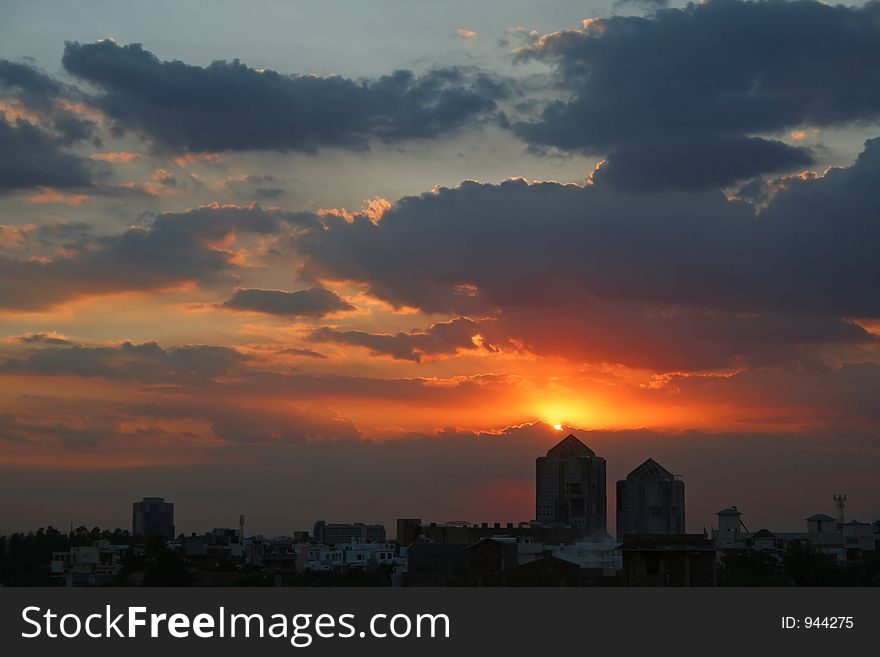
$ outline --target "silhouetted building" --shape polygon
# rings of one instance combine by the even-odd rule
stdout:
[[[849,560],[856,560],[864,556],[866,547],[870,549],[868,529],[859,527],[860,523],[841,525],[838,518],[822,513],[812,515],[806,519],[806,532],[771,532],[765,528],[753,533],[748,530],[742,519],[742,513],[734,506],[718,511],[718,528],[712,530],[712,537],[717,548],[719,561],[723,561],[726,554],[747,551],[761,551],[773,554],[781,561],[786,550],[793,544],[808,544],[821,553],[835,558],[839,564],[845,564]],[[851,542],[847,541],[847,537],[855,540]]]
[[[375,524],[369,525],[361,523],[343,524],[329,524],[321,520],[315,523],[313,539],[315,543],[331,545],[351,543],[353,539],[362,542],[384,542],[386,534],[384,526]]]
[[[678,535],[632,535],[625,538],[622,545],[623,561],[623,578],[626,586],[662,586],[681,587],[714,586],[716,581],[716,558],[714,542],[702,534],[682,534]]]
[[[174,503],[165,501],[162,497],[144,497],[142,501],[133,503],[132,524],[132,535],[141,536],[146,539],[150,538],[161,537],[167,540],[175,539],[174,514]]]
[[[839,533],[840,528],[838,519],[827,514],[819,513],[811,516],[806,519],[808,528],[807,531],[812,534],[834,534]]]
[[[735,505],[721,510],[716,514],[718,518],[718,529],[713,531],[713,536],[715,543],[719,550],[740,548],[744,546],[744,540],[750,536],[742,522],[742,514]]]
[[[844,544],[847,551],[848,560],[853,560],[864,557],[868,553],[876,552],[877,547],[877,543],[871,523],[863,523],[854,519],[842,525],[842,531],[844,539]]]
[[[547,456],[536,458],[536,517],[538,522],[550,525],[565,525],[586,530],[589,535],[604,535],[607,531],[606,482],[606,462],[576,437],[570,434],[547,452]]]
[[[615,585],[619,582],[615,569],[585,567],[572,559],[556,556],[563,546],[547,546],[509,537],[482,538],[471,545],[454,544],[415,543],[406,549],[406,566],[399,581],[405,586],[584,586]]]
[[[554,526],[523,522],[517,523],[487,523],[471,524],[463,521],[442,523],[424,523],[418,518],[402,518],[397,520],[396,542],[401,546],[408,546],[418,542],[426,542],[450,544],[464,544],[468,545],[485,538],[499,537],[528,538],[550,544],[570,544],[582,541],[589,537],[586,529],[564,526]]]
[[[684,482],[650,458],[627,475],[626,479],[617,481],[617,537],[620,542],[628,535],[663,534],[683,534],[685,530],[685,501]]]

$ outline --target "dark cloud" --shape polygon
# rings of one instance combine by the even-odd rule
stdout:
[[[90,187],[91,183],[91,173],[88,161],[66,150],[64,140],[21,118],[8,122],[0,117],[0,194],[39,187],[50,187],[62,189]]]
[[[222,376],[238,369],[249,358],[229,347],[205,345],[190,345],[178,347],[164,348],[154,342],[140,343],[125,342],[116,347],[94,347],[75,344],[58,348],[46,347],[38,349],[25,356],[7,358],[0,363],[0,372],[8,374],[22,374],[42,376],[71,376],[89,378],[96,377],[108,379],[168,384],[195,381]]]
[[[419,76],[403,69],[374,80],[358,81],[336,76],[287,76],[273,71],[252,69],[238,61],[216,61],[206,67],[188,65],[180,61],[162,61],[138,44],[121,46],[107,39],[93,44],[67,43],[62,61],[67,71],[102,89],[91,101],[125,128],[144,132],[161,147],[199,151],[240,150],[312,151],[325,146],[364,148],[373,137],[387,141],[434,137],[462,127],[494,110],[497,100],[505,96],[505,86],[487,73],[461,68],[436,69]]]
[[[880,265],[873,255],[880,233],[873,207],[880,202],[880,190],[872,183],[880,173],[880,140],[870,140],[853,166],[830,170],[825,176],[788,180],[759,215],[753,206],[716,192],[619,193],[598,180],[583,186],[510,180],[497,185],[471,182],[400,200],[375,223],[363,214],[350,221],[331,215],[323,216],[324,229],[310,229],[299,237],[297,245],[307,258],[306,271],[318,276],[367,281],[375,295],[398,306],[411,305],[432,312],[471,312],[501,307],[548,305],[586,292],[606,301],[638,301],[668,303],[686,307],[748,312],[777,310],[811,314],[838,313],[854,317],[880,315],[880,305],[873,289],[880,276]]]
[[[356,398],[411,403],[427,402],[433,405],[460,405],[462,399],[473,400],[484,394],[505,394],[512,379],[506,376],[489,374],[455,378],[440,387],[435,379],[411,377],[398,379],[336,374],[309,374],[280,372],[262,368],[259,360],[228,347],[212,345],[187,345],[176,347],[165,347],[153,342],[98,346],[73,343],[61,344],[45,340],[26,341],[28,349],[24,354],[10,348],[0,355],[0,374],[91,378],[150,385],[153,391],[178,393],[182,391],[205,395],[214,402],[221,397],[237,404],[244,398],[255,395],[261,398],[280,397],[312,402],[328,399]],[[290,347],[279,349],[276,353],[324,359],[324,355],[307,348]],[[55,409],[59,400],[52,399],[47,403]],[[43,408],[41,400],[36,399],[37,409]],[[422,339],[423,349],[431,345]],[[436,352],[443,346],[434,346]],[[83,400],[75,402],[82,407]]]
[[[50,333],[31,333],[18,338],[19,341],[26,344],[39,344],[62,345],[68,345],[73,344],[70,340]]]
[[[758,175],[803,168],[816,161],[808,149],[786,145],[779,141],[749,137],[714,137],[700,136],[689,141],[687,136],[675,141],[647,142],[612,150],[601,168],[593,176],[616,188],[637,190],[694,189],[718,188]]]
[[[264,187],[258,187],[253,190],[253,196],[263,199],[274,200],[282,196],[287,192],[283,188],[277,187],[272,187],[268,188]]]
[[[0,85],[5,89],[13,89],[18,91],[26,98],[32,102],[28,103],[41,108],[47,107],[52,99],[62,94],[62,85],[34,67],[27,64],[0,59]]]
[[[880,141],[869,141],[853,167],[831,170],[824,176],[786,181],[761,213],[747,203],[708,191],[642,193],[618,192],[597,175],[593,184],[583,186],[509,181],[496,185],[467,182],[458,187],[402,199],[377,222],[359,214],[351,222],[330,215],[323,217],[324,229],[310,229],[297,239],[308,276],[366,282],[372,294],[395,305],[416,307],[425,311],[483,317],[499,313],[494,324],[514,338],[527,328],[535,344],[590,353],[616,362],[682,364],[710,367],[785,354],[808,345],[872,342],[875,338],[844,318],[880,316],[876,287],[880,284],[880,266],[875,254],[880,232],[874,208],[880,201],[875,181],[880,172]]]
[[[839,318],[768,313],[736,313],[678,308],[656,304],[589,301],[582,299],[581,303],[560,301],[550,309],[515,307],[505,309],[500,317],[489,325],[481,324],[483,332],[499,343],[506,335],[537,354],[560,356],[585,362],[614,362],[636,368],[648,368],[662,372],[681,370],[711,370],[724,368],[777,366],[812,359],[826,347],[855,347],[876,344],[876,339],[859,326]]]
[[[4,100],[13,100],[20,104],[22,109],[40,120],[49,131],[53,133],[61,143],[69,144],[92,138],[96,126],[93,121],[78,114],[72,108],[72,104],[82,99],[78,90],[55,80],[31,65],[0,59],[0,91]]]
[[[0,308],[37,310],[76,298],[116,292],[158,290],[191,281],[202,282],[223,279],[235,269],[232,254],[218,245],[231,236],[252,234],[263,235],[278,232],[288,217],[282,213],[265,211],[257,206],[245,207],[210,205],[178,213],[162,213],[145,227],[133,227],[117,235],[98,237],[84,234],[68,246],[64,254],[41,259],[0,257]]]
[[[93,138],[95,123],[70,110],[70,101],[78,100],[77,92],[51,78],[41,71],[27,64],[0,59],[0,100],[9,105],[10,115],[0,117],[0,194],[38,187],[51,187],[63,189],[91,187],[95,169],[89,161],[70,151],[68,147],[78,142]]]
[[[196,402],[190,403],[152,403],[128,406],[122,409],[124,413],[152,419],[170,419],[203,420],[209,423],[215,438],[236,443],[260,444],[304,442],[308,440],[330,440],[334,441],[359,439],[361,434],[351,421],[325,409],[310,408],[306,411],[288,408],[283,411],[265,410],[256,413],[251,410],[227,404],[222,405]]]
[[[447,322],[438,322],[425,331],[399,332],[395,334],[378,334],[355,330],[340,330],[324,327],[312,333],[311,339],[321,342],[331,342],[344,345],[365,347],[373,354],[391,356],[396,359],[418,362],[425,356],[447,355],[456,353],[461,350],[477,350],[481,344],[473,338],[479,334],[478,323],[466,318],[458,318]]]
[[[304,290],[288,291],[265,289],[238,289],[229,300],[225,301],[222,306],[228,309],[294,317],[321,317],[338,312],[354,310],[356,308],[347,302],[334,292],[323,287],[314,287]]]
[[[876,390],[880,389],[880,362],[856,362],[833,366],[813,362],[808,366],[751,369],[724,376],[705,374],[678,374],[670,376],[664,383],[645,392],[650,395],[667,395],[671,398],[687,399],[689,403],[717,405],[737,399],[738,415],[741,421],[747,420],[750,413],[778,416],[796,425],[808,423],[815,427],[829,425],[837,428],[850,427],[875,431],[880,421],[880,406],[877,402]]]
[[[633,7],[640,8],[647,11],[656,11],[667,7],[669,3],[669,0],[614,0],[613,7],[616,8],[628,8]]]
[[[291,347],[278,350],[278,353],[286,355],[298,356],[319,359],[323,360],[328,359],[326,355],[311,349],[303,348],[297,348]]]
[[[672,176],[671,185],[678,186],[688,177],[693,187],[700,178],[706,186],[717,186],[776,169],[800,166],[806,155],[803,151],[745,141],[744,137],[772,133],[800,126],[822,127],[876,119],[880,114],[880,6],[874,1],[860,7],[832,6],[817,2],[741,2],[734,0],[716,0],[658,12],[650,18],[616,16],[588,21],[582,29],[549,34],[521,52],[520,58],[541,60],[552,64],[570,98],[549,103],[538,121],[516,123],[515,131],[533,144],[605,154],[632,162],[644,145],[645,156],[656,168],[654,182]],[[662,144],[685,144],[684,153],[704,140],[710,145],[691,154],[700,161],[686,164],[681,176],[667,173],[654,161],[665,149],[670,168],[684,163]],[[644,170],[637,165],[631,185],[645,181]],[[701,166],[710,167],[711,175],[699,175]],[[619,175],[623,178],[631,169],[622,165]]]
[[[118,435],[118,418],[103,416],[91,416],[86,418],[85,427],[81,417],[78,425],[61,421],[49,421],[33,419],[21,419],[9,413],[0,413],[0,441],[23,444],[33,443],[42,444],[47,443],[70,449],[91,448]]]

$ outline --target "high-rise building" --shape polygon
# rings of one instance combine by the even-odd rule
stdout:
[[[142,501],[133,503],[132,522],[132,535],[148,538],[161,537],[167,540],[175,539],[174,514],[174,503],[165,501],[162,497],[144,497]]]
[[[626,479],[617,481],[617,537],[620,542],[627,535],[662,534],[685,534],[685,503],[684,482],[664,468],[650,457],[643,463],[627,475]]]
[[[536,519],[541,523],[549,525],[561,525],[584,529],[587,535],[604,536],[607,532],[606,479],[606,462],[576,437],[570,434],[547,452],[547,456],[536,458]]]

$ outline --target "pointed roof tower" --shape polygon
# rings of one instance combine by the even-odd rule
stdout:
[[[596,454],[573,434],[569,434],[547,452],[547,457],[563,459],[582,457],[596,457]]]
[[[658,463],[653,458],[649,458],[627,475],[626,479],[631,481],[634,480],[675,480],[674,475]]]

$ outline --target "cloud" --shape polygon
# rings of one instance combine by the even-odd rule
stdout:
[[[289,291],[262,289],[237,289],[232,297],[223,303],[223,307],[234,310],[256,312],[274,315],[298,317],[323,317],[333,313],[353,310],[355,307],[330,290],[320,287],[313,287],[305,290]]]
[[[74,377],[151,385],[156,392],[187,391],[195,397],[204,396],[215,401],[222,397],[234,404],[253,396],[264,399],[280,397],[312,402],[328,399],[373,399],[411,404],[427,402],[433,405],[460,405],[462,399],[475,399],[479,393],[507,394],[510,377],[498,375],[480,375],[449,378],[438,385],[437,378],[380,378],[339,373],[307,374],[272,370],[271,363],[233,348],[220,345],[195,345],[163,346],[153,341],[141,343],[126,342],[110,345],[88,345],[64,339],[53,340],[52,334],[31,334],[13,339],[26,350],[7,348],[0,355],[0,374],[41,377]],[[309,348],[290,346],[275,350],[277,354],[301,356],[323,360],[327,357]],[[433,353],[440,353],[443,332],[454,332],[457,328],[453,322],[453,326],[434,331]],[[415,338],[422,351],[433,347],[430,340]]]
[[[0,255],[0,308],[19,310],[41,310],[72,299],[118,292],[162,290],[187,282],[205,282],[225,279],[236,267],[234,254],[225,247],[225,242],[239,235],[266,235],[279,232],[287,219],[287,215],[263,210],[255,205],[243,207],[212,204],[178,213],[162,213],[145,227],[132,227],[119,234],[104,237],[82,234],[71,238],[60,256],[54,253],[35,258],[32,252],[27,257],[19,258]]]
[[[648,11],[655,11],[666,8],[669,4],[669,0],[614,0],[613,5],[615,9],[619,8],[636,7]]]
[[[0,119],[0,195],[23,189],[46,187],[65,189],[91,187],[91,176],[88,161],[68,151],[63,140],[21,118],[11,122]]]
[[[759,175],[804,168],[814,163],[814,157],[807,148],[793,147],[779,141],[752,137],[728,137],[696,136],[691,141],[688,137],[667,141],[658,141],[626,146],[612,150],[603,166],[595,172],[594,177],[616,188],[649,191],[660,191],[664,189],[698,189],[718,188]]]
[[[26,344],[39,344],[62,345],[68,345],[73,344],[70,340],[60,335],[53,332],[48,333],[31,333],[18,337],[19,341]]]
[[[817,2],[741,2],[734,0],[716,0],[658,12],[651,17],[619,16],[585,21],[583,29],[562,31],[545,36],[519,52],[519,59],[535,59],[552,64],[567,98],[548,103],[539,119],[515,122],[514,131],[534,145],[609,155],[609,162],[628,160],[630,166],[621,165],[616,175],[633,187],[644,183],[646,166],[651,167],[655,187],[668,178],[672,187],[687,183],[715,187],[780,168],[797,168],[808,156],[807,151],[746,139],[796,128],[834,126],[876,119],[880,114],[880,4],[873,2],[860,7],[832,6]],[[679,173],[664,171],[661,163],[668,160],[667,168],[683,167]],[[641,152],[650,165],[634,167]],[[683,145],[682,155],[669,147]]]
[[[769,418],[771,422],[789,423],[795,426],[829,427],[841,430],[845,427],[860,430],[875,431],[880,423],[880,408],[876,402],[876,391],[880,385],[880,362],[853,362],[834,366],[813,362],[806,366],[793,366],[744,370],[728,375],[679,373],[663,378],[658,385],[646,389],[646,394],[661,396],[671,400],[680,399],[703,406],[724,405],[736,400],[737,414],[741,422],[748,420],[750,415],[757,418]]]
[[[286,355],[297,356],[312,358],[323,360],[327,359],[327,356],[311,349],[290,347],[279,350],[278,353]]]
[[[675,304],[683,307],[747,312],[776,310],[803,313],[878,316],[880,305],[871,289],[880,272],[873,250],[880,236],[873,208],[880,198],[872,181],[880,172],[880,140],[870,140],[853,166],[829,170],[825,175],[788,180],[760,214],[751,204],[714,192],[619,193],[603,183],[600,175],[594,184],[578,185],[509,180],[497,185],[471,182],[399,200],[376,224],[364,215],[354,215],[351,221],[331,215],[322,216],[323,228],[311,228],[298,238],[298,247],[307,259],[306,270],[314,275],[369,282],[375,295],[398,306],[414,306],[430,312],[470,312],[501,307],[547,305],[585,292],[607,301],[639,301]]]
[[[311,408],[304,410],[286,408],[282,411],[270,409],[257,412],[234,405],[221,405],[197,401],[189,403],[151,403],[127,406],[123,410],[126,414],[155,420],[178,419],[207,421],[214,438],[235,443],[258,444],[297,443],[309,440],[328,440],[335,441],[360,439],[360,433],[351,421],[325,409]]]
[[[39,376],[68,376],[167,384],[197,381],[214,378],[238,370],[241,365],[248,361],[248,357],[231,348],[221,346],[197,345],[163,348],[155,342],[140,343],[125,342],[115,347],[94,347],[67,343],[60,347],[44,346],[23,357],[8,357],[0,363],[0,373]]]
[[[479,34],[475,31],[464,28],[457,28],[455,31],[456,36],[466,40],[471,40],[475,39]]]
[[[56,137],[60,143],[67,145],[92,138],[96,125],[91,119],[85,117],[79,102],[82,98],[78,90],[55,80],[35,67],[26,64],[0,59],[0,92],[2,92],[2,104],[0,108],[7,116],[19,114],[31,123],[38,124]]]
[[[21,419],[9,413],[0,413],[0,441],[25,445],[30,444],[44,445],[48,443],[66,449],[90,448],[112,439],[118,435],[118,422],[114,419],[104,416],[88,417],[84,427],[82,422],[78,425],[62,421],[54,421]]]
[[[94,153],[90,155],[90,159],[102,161],[114,164],[126,164],[146,158],[143,154],[127,152],[105,152],[103,153]]]
[[[287,76],[271,70],[253,69],[238,61],[216,61],[204,68],[179,61],[162,61],[139,44],[119,45],[109,39],[90,44],[67,42],[62,62],[67,71],[103,90],[90,101],[118,123],[122,129],[139,131],[149,136],[159,147],[192,151],[262,150],[310,152],[322,147],[365,148],[372,138],[392,142],[415,138],[430,138],[449,133],[488,115],[506,93],[505,85],[489,74],[468,68],[438,68],[419,75],[402,69],[376,79],[357,81],[337,76]]]
[[[426,356],[451,355],[463,350],[476,351],[482,346],[480,339],[475,339],[479,334],[478,323],[466,318],[459,318],[446,322],[436,323],[423,332],[415,331],[409,333],[399,332],[395,334],[378,334],[355,330],[341,330],[325,327],[312,332],[311,339],[320,342],[330,342],[344,345],[364,347],[374,354],[381,355],[388,355],[396,359],[419,362]],[[495,349],[490,344],[485,347]]]
[[[0,59],[0,195],[24,189],[46,187],[67,189],[91,187],[94,171],[88,160],[68,150],[70,146],[84,140],[93,138],[95,123],[74,110],[74,102],[79,99],[76,90],[61,84],[30,65]]]
[[[873,209],[880,201],[875,181],[880,171],[880,140],[871,140],[852,167],[829,170],[825,175],[785,180],[760,213],[748,203],[711,191],[634,193],[617,189],[600,175],[584,186],[511,180],[497,185],[469,182],[398,201],[377,223],[361,213],[348,218],[323,215],[323,228],[310,228],[296,239],[306,274],[316,279],[360,281],[368,285],[371,294],[394,305],[470,317],[495,317],[479,327],[494,344],[503,344],[505,336],[530,343],[540,352],[565,350],[580,357],[660,367],[718,367],[794,356],[800,350],[836,344],[870,344],[877,340],[847,318],[880,316],[876,287],[880,274],[874,246],[880,242],[880,228]],[[368,340],[357,333],[348,339]]]

